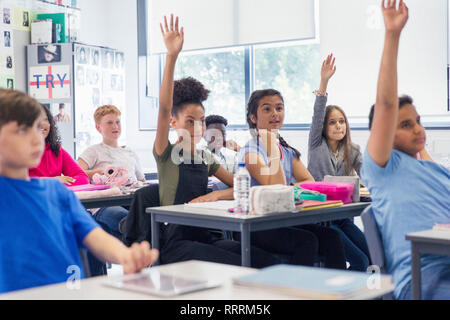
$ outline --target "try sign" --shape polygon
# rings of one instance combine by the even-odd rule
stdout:
[[[70,98],[70,66],[60,65],[54,66],[31,67],[29,75],[29,93],[33,98],[40,99],[53,99]]]

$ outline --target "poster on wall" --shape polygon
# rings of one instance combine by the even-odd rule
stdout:
[[[15,87],[15,79],[13,75],[1,75],[0,73],[0,88],[7,89],[14,89]]]
[[[2,6],[0,2],[0,23],[2,23],[4,25],[11,27],[13,24],[13,17],[12,15],[13,11],[11,7],[7,6]]]
[[[93,116],[95,111],[99,106],[106,105],[115,105],[123,114],[125,107],[125,84],[124,53],[116,50],[102,47],[76,44],[74,51],[74,81],[75,92],[74,96],[76,133],[76,155],[81,154],[89,144],[95,144],[101,142],[101,136],[95,128],[95,124]],[[122,133],[119,143],[124,144],[126,140],[124,124],[122,122]]]
[[[36,99],[63,99],[70,98],[71,94],[70,83],[71,83],[70,74],[70,65],[50,65],[46,66],[29,67],[29,95]]]
[[[18,7],[14,7],[12,8],[13,16],[13,21],[12,25],[13,29],[27,31],[31,31],[30,10],[28,9]]]

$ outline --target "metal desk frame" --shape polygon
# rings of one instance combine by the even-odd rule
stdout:
[[[165,222],[175,224],[231,231],[241,232],[241,252],[242,266],[251,267],[250,252],[250,240],[251,232],[282,228],[337,220],[359,216],[362,212],[371,203],[363,202],[359,202],[337,207],[320,209],[301,212],[290,212],[260,216],[254,216],[250,215],[242,217],[234,214],[228,213],[223,210],[217,210],[197,208],[181,205],[147,208],[146,212],[151,214],[151,222],[152,248],[160,249],[160,232],[159,223]]]

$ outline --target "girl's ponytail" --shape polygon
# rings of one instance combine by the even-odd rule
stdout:
[[[300,159],[301,153],[296,149],[292,147],[279,135],[278,137],[279,139],[280,145],[284,147],[292,149],[295,153],[297,158]]]

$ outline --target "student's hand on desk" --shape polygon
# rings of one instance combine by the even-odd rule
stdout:
[[[218,196],[216,192],[212,192],[203,196],[198,197],[190,201],[189,203],[209,202],[214,202],[219,200]]]
[[[149,242],[145,241],[140,242],[142,243],[133,243],[131,247],[125,249],[120,260],[120,263],[123,267],[124,274],[136,273],[149,266],[157,260],[160,252],[156,249],[151,249]]]
[[[61,182],[66,185],[72,185],[76,180],[71,177],[67,176],[59,176],[54,178],[58,180]]]

